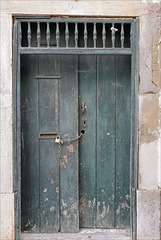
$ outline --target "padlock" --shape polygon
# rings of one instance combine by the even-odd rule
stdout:
[[[55,143],[58,143],[59,145],[60,141],[60,136],[57,136],[55,140]]]

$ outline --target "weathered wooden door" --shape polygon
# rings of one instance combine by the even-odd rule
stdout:
[[[80,140],[79,168],[80,194],[80,227],[111,228],[126,228],[130,227],[130,154],[131,110],[131,79],[130,73],[131,65],[130,56],[120,55],[102,55],[92,56],[88,55],[79,57],[79,96],[80,130],[84,130],[86,133]],[[84,114],[81,110],[82,106],[85,106]]]
[[[21,207],[22,211],[22,230],[33,232],[75,232],[79,230],[78,197],[78,142],[76,141],[63,143],[60,150],[60,145],[54,142],[57,135],[61,135],[63,139],[70,139],[76,137],[78,132],[78,56],[40,56],[28,55],[21,58],[21,118],[22,144],[21,189],[22,203]]]
[[[21,113],[22,123],[21,127],[22,133],[22,188],[22,230],[33,232],[77,232],[79,227],[116,228],[125,228],[130,227],[130,115],[131,92],[130,87],[130,71],[131,67],[130,56],[102,55],[44,56],[27,55],[22,57],[21,62]],[[60,145],[54,142],[57,135],[64,139],[69,140]],[[82,130],[84,134],[79,140],[74,140]]]

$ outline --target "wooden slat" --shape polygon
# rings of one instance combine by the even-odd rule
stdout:
[[[60,227],[59,224],[59,167],[58,150],[58,146],[55,142],[55,139],[43,139],[45,140],[40,140],[40,206],[41,232],[58,232]]]
[[[37,97],[38,90],[37,81],[34,80],[36,74],[38,70],[38,56],[23,56],[21,59],[21,67],[22,65],[21,74],[21,112],[22,120],[21,124],[22,138],[21,161],[21,192],[22,190],[21,199],[21,212],[22,231],[39,232],[39,226],[40,222],[39,217],[39,141],[37,136],[38,132],[38,107],[37,109],[38,101],[38,95]]]
[[[115,56],[109,55],[105,55],[101,56],[97,56],[97,228],[114,228],[114,223],[115,201]]]
[[[28,22],[28,29],[27,33],[28,43],[28,47],[31,47],[31,29],[30,22]]]
[[[40,26],[40,22],[37,22],[37,43],[38,43],[37,47],[40,48],[40,43],[41,35]]]
[[[116,102],[116,223],[115,228],[121,228],[130,227],[130,144],[131,122],[131,81],[131,61],[129,56],[116,56],[116,97],[117,95]]]
[[[93,26],[94,24],[93,31],[93,38],[94,48],[96,48],[97,40],[97,35],[96,22],[94,22]]]
[[[47,46],[49,49],[50,45],[50,24],[51,23],[47,22],[47,27],[46,34]]]
[[[102,34],[102,36],[103,48],[107,47],[105,46],[106,44],[106,34],[105,23],[103,23]]]
[[[59,47],[60,35],[59,27],[59,23],[57,21],[56,23],[56,41],[57,47]]]
[[[22,24],[20,22],[19,27],[19,38],[20,48],[22,45]]]
[[[79,56],[79,116],[79,132],[82,130],[86,131],[86,134],[80,139],[79,166],[79,175],[80,183],[79,187],[80,199],[80,227],[96,227],[96,221],[95,217],[96,213],[96,187],[95,183],[96,179],[96,170],[95,172],[96,164],[96,56],[85,56]],[[82,102],[86,103],[85,104],[85,112],[83,115],[81,108]]]
[[[133,45],[133,24],[131,22],[130,27],[130,46],[132,49]]]
[[[64,142],[61,148],[60,167],[60,198],[61,218],[60,220],[61,232],[78,232],[79,228],[78,198],[78,140],[70,142]],[[60,124],[61,138],[65,139],[68,138],[73,138],[78,135],[78,56],[61,56],[61,70],[60,93]]]
[[[122,22],[121,27],[121,48],[124,48],[124,24]]]
[[[75,46],[77,49],[78,45],[78,25],[79,24],[75,23]]]
[[[112,32],[111,36],[112,44],[112,48],[115,48],[115,31],[114,26],[115,26],[113,22],[112,24],[112,28],[111,32]]]
[[[87,31],[87,23],[85,21],[84,26],[84,47],[87,48],[88,32]]]
[[[40,139],[40,194],[40,232],[58,232],[60,228],[59,223],[59,166],[58,145],[55,143],[55,139],[45,138],[47,139]],[[39,105],[39,133],[59,133],[59,100],[58,79],[39,79],[38,83]],[[39,56],[39,70],[38,74],[48,76],[60,74],[59,56],[54,56],[51,55],[47,56]]]
[[[69,45],[69,33],[68,22],[66,22],[65,27],[65,36],[66,46],[68,49]]]

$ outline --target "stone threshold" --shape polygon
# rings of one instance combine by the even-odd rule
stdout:
[[[21,240],[91,240],[131,240],[131,229],[89,229],[85,228],[87,229],[82,229],[78,232],[80,233],[22,233],[21,236]]]

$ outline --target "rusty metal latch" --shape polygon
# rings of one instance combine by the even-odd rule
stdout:
[[[81,105],[81,109],[83,115],[85,112],[85,102],[82,102]]]
[[[55,140],[55,143],[62,144],[63,144],[63,142],[60,138],[60,136],[57,136]]]
[[[81,135],[76,136],[78,137],[72,138],[60,139],[60,136],[58,135],[55,140],[55,143],[62,144],[64,143],[62,142],[69,142],[77,140],[83,136],[86,132],[83,130],[82,130],[80,134]]]

